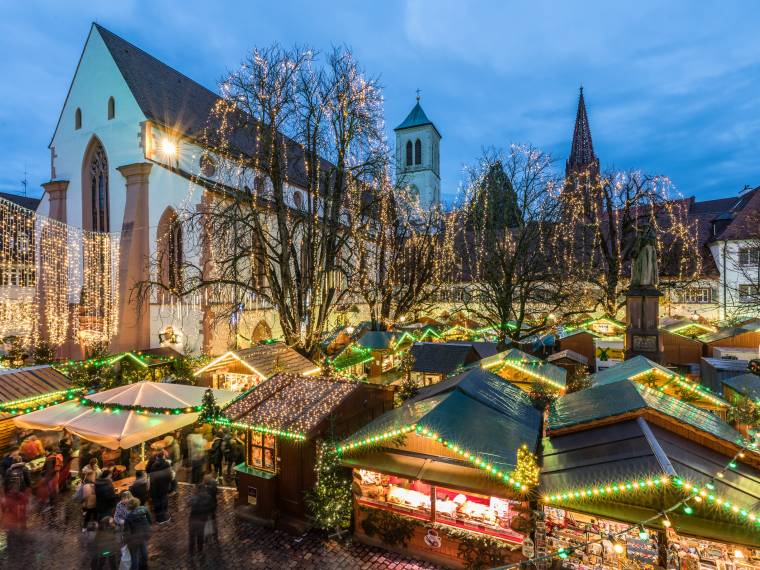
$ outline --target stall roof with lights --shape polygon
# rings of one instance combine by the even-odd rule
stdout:
[[[712,408],[726,408],[731,405],[717,394],[711,392],[709,388],[688,380],[679,374],[652,361],[643,356],[639,355],[596,373],[591,376],[592,386],[599,386],[616,383],[622,380],[632,380],[639,383],[651,382],[652,386],[679,399],[686,397],[691,398],[699,405]]]
[[[739,394],[750,398],[757,401],[760,401],[760,376],[753,373],[747,373],[732,377],[723,379],[720,381],[724,386],[729,388]]]
[[[700,498],[692,501],[693,515],[689,516],[679,509],[670,513],[671,522],[682,532],[749,544],[760,544],[760,529],[755,522],[760,513],[754,510],[760,499],[760,471],[738,459],[716,479],[716,471],[727,464],[735,452],[729,448],[722,454],[640,416],[603,426],[593,426],[586,430],[545,437],[543,441],[543,465],[541,475],[541,493],[546,504],[568,508],[599,516],[609,516],[634,523],[655,516],[658,511],[695,494]],[[705,534],[710,520],[715,527]]]
[[[52,367],[45,365],[14,369],[0,373],[0,406],[4,409],[10,408],[16,405],[33,402],[37,404],[54,398],[58,395],[63,394],[71,388],[71,382],[67,377]]]
[[[340,451],[347,456],[368,445],[392,445],[394,437],[386,434],[415,432],[424,435],[433,434],[436,438],[457,446],[478,458],[478,465],[488,463],[495,469],[507,471],[515,468],[517,450],[525,444],[532,453],[535,449],[540,435],[541,413],[532,406],[526,394],[497,376],[479,368],[473,368],[459,375],[422,389],[415,398],[384,414],[341,443]],[[372,464],[374,453],[403,454],[403,449],[381,449],[370,450],[369,455],[345,460]]]
[[[197,422],[206,388],[175,384],[147,382],[140,382],[116,388],[50,407],[14,418],[14,423],[20,428],[59,431],[65,428],[71,433],[110,449],[129,448],[151,439]],[[225,405],[231,401],[237,394],[223,390],[212,390],[218,404]]]
[[[617,382],[594,386],[559,398],[551,405],[547,426],[548,433],[562,433],[581,430],[592,424],[610,424],[622,417],[634,417],[643,416],[656,422],[675,423],[688,432],[699,433],[711,440],[716,439],[734,446],[741,446],[744,442],[743,436],[715,414],[668,395],[655,388],[649,388],[630,380],[621,380]]]
[[[340,378],[308,376],[281,373],[258,385],[242,395],[224,409],[224,415],[234,425],[260,431],[292,436],[298,439],[305,439],[311,436],[324,420],[347,398],[362,387],[361,383]]]
[[[518,349],[513,348],[482,360],[480,366],[497,373],[505,369],[511,370],[521,375],[525,376],[526,380],[519,383],[530,382],[534,380],[545,382],[557,389],[565,390],[567,371],[560,367],[528,354]]]
[[[266,379],[279,372],[285,372],[295,374],[313,375],[319,372],[320,368],[292,348],[281,342],[269,344],[264,344],[249,348],[235,351],[230,351],[213,360],[195,372],[195,376],[220,369],[238,363],[262,379]]]

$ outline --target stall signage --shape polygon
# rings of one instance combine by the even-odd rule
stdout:
[[[256,506],[257,504],[257,488],[252,486],[248,486],[247,500],[248,504],[252,506]]]
[[[432,529],[428,529],[427,533],[423,539],[425,543],[428,547],[437,549],[441,547],[442,542],[440,536],[436,530],[431,528]]]

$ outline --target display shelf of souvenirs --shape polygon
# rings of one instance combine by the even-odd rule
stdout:
[[[671,527],[668,531],[668,568],[675,570],[755,570],[760,569],[760,549],[749,548],[744,546],[717,542],[704,539],[679,535]]]
[[[655,533],[651,532],[645,539],[640,537],[638,528],[632,529],[630,524],[592,517],[546,506],[545,511],[547,527],[547,546],[549,550],[558,550],[562,548],[573,551],[563,566],[580,570],[605,569],[653,569],[658,563],[658,545]]]
[[[484,496],[441,487],[433,487],[419,481],[410,480],[366,470],[358,470],[357,484],[360,490],[360,502],[374,507],[387,508],[399,513],[404,513],[422,520],[431,520],[433,515],[431,506],[434,496],[435,504],[435,522],[455,527],[491,535],[514,542],[522,542],[523,535],[511,528],[511,521],[521,513],[518,509],[519,503],[506,499]]]
[[[218,388],[238,392],[244,392],[256,386],[261,382],[261,378],[255,375],[247,374],[231,373],[227,372],[227,373],[214,374],[214,383]]]

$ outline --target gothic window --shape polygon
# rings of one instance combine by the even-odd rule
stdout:
[[[77,108],[75,112],[75,130],[77,130],[81,129],[82,125],[82,113],[80,108]]]
[[[97,232],[109,232],[109,200],[108,163],[104,148],[100,142],[96,141],[94,146],[91,150],[89,156],[89,162],[87,170],[89,195],[90,201],[91,225],[90,230]]]
[[[407,141],[406,146],[406,166],[411,166],[413,163],[413,146],[411,141]]]
[[[184,260],[183,241],[183,234],[181,222],[175,211],[171,208],[167,208],[159,221],[158,232],[158,267],[161,282],[171,291],[175,292],[182,287],[182,265]]]
[[[108,120],[111,120],[115,118],[115,102],[114,97],[109,97],[108,102],[108,111],[107,116]]]
[[[422,152],[421,143],[420,139],[417,139],[415,143],[415,165],[421,165],[422,163]]]

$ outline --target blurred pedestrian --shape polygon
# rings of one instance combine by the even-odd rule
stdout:
[[[207,474],[204,478],[203,485],[202,483],[204,489],[211,499],[212,507],[208,517],[211,524],[211,530],[210,535],[218,545],[218,527],[217,522],[218,492],[218,481],[213,475]]]
[[[73,498],[73,501],[81,503],[83,523],[81,524],[83,533],[88,527],[89,523],[97,521],[97,516],[95,488],[94,482],[95,478],[94,472],[90,472],[81,482]]]
[[[111,517],[104,517],[100,521],[90,546],[91,552],[91,562],[90,566],[91,570],[100,570],[104,569],[113,570],[117,570],[120,558],[120,549],[119,538],[115,528],[114,519]]]
[[[92,457],[87,461],[89,462],[80,468],[80,478],[85,479],[91,472],[94,476],[95,481],[100,475],[102,471],[98,463],[98,459],[96,457]]]
[[[58,444],[59,450],[63,461],[61,470],[58,477],[59,491],[63,491],[68,488],[71,469],[73,446],[72,439],[68,431],[64,430],[63,435]]]
[[[123,528],[128,512],[128,504],[135,497],[128,491],[123,491],[120,495],[120,499],[115,508],[114,516],[113,518],[114,522],[119,529]]]
[[[196,430],[187,436],[188,454],[191,466],[191,482],[195,484],[200,483],[203,473],[203,467],[205,462],[206,448],[206,441],[200,432],[200,428],[196,428]]]
[[[206,524],[210,522],[210,518],[214,508],[213,500],[210,496],[206,487],[201,484],[196,487],[195,493],[189,502],[189,552],[192,557],[196,552],[202,553],[205,541]]]
[[[130,485],[129,490],[132,495],[139,500],[141,505],[146,505],[149,494],[149,480],[144,470],[145,466],[142,462],[136,466],[143,468],[136,470],[134,482]]]
[[[171,491],[172,479],[172,472],[170,464],[166,460],[161,452],[148,463],[147,470],[150,480],[150,496],[155,519],[158,524],[169,522],[171,518],[168,514],[168,498]]]
[[[3,481],[4,496],[2,506],[3,515],[2,520],[6,528],[26,528],[26,522],[29,492],[31,488],[31,478],[29,469],[23,461],[19,451],[13,457],[14,461],[6,471]]]
[[[128,512],[125,520],[124,531],[124,535],[126,544],[130,553],[131,563],[130,570],[143,570],[148,568],[148,559],[147,544],[150,538],[152,532],[150,515],[146,507],[139,504],[139,500],[133,498],[128,504]]]
[[[110,469],[104,469],[96,480],[94,486],[95,490],[96,502],[97,520],[101,520],[105,517],[112,516],[118,499],[111,477],[111,473]]]
[[[209,463],[212,468],[212,471],[218,476],[222,476],[223,448],[223,440],[221,432],[217,432],[214,437],[208,454],[209,458]]]

